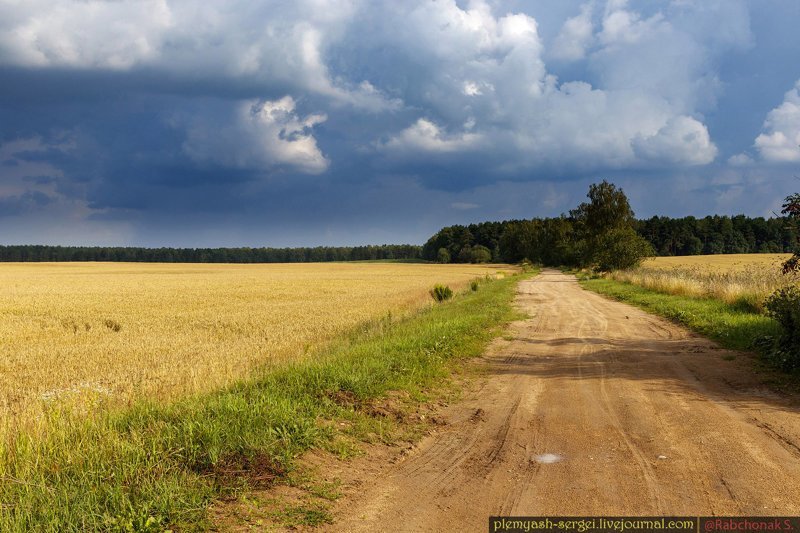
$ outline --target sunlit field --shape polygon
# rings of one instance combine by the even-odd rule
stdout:
[[[730,272],[764,270],[769,271],[779,271],[783,262],[790,258],[791,254],[776,253],[768,254],[728,254],[662,257],[653,258],[646,260],[643,266],[653,270],[673,270],[677,268],[697,268],[705,272],[715,271],[728,273]]]
[[[679,257],[660,257],[646,260],[639,268],[615,272],[610,275],[615,280],[628,282],[663,293],[696,297],[712,297],[733,304],[742,304],[756,311],[763,310],[763,300],[778,288],[798,281],[798,276],[786,276],[781,273],[781,265],[791,254],[733,254],[727,255],[689,256]]]
[[[377,264],[206,265],[190,264],[60,263],[0,263],[0,414],[7,424],[54,404],[122,404],[144,397],[163,399],[214,389],[243,377],[261,365],[300,357],[317,345],[370,320],[401,314],[432,301],[427,291],[436,283],[447,283],[454,289],[464,288],[473,278],[494,275],[506,267],[473,265]]]

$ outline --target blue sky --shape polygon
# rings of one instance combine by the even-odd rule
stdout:
[[[345,0],[244,1],[133,0],[0,0],[0,243],[174,246],[283,246],[421,242],[445,224],[558,215],[580,203],[590,183],[606,178],[625,189],[638,216],[727,214],[770,215],[787,195],[800,189],[800,3],[795,0],[662,0],[417,1],[389,2]]]

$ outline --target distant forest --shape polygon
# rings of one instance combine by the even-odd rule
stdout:
[[[488,255],[492,261],[516,262],[526,258],[532,261],[547,264],[571,264],[570,251],[566,246],[575,230],[574,218],[563,216],[554,218],[477,223],[466,226],[456,225],[444,228],[428,240],[422,248],[422,257],[427,260],[445,262],[483,262]],[[782,217],[766,219],[761,217],[753,218],[740,215],[734,217],[718,216],[673,218],[656,216],[649,219],[632,221],[635,231],[651,244],[656,254],[661,256],[682,255],[792,252],[797,240],[797,231]]]
[[[562,264],[564,252],[560,248],[563,237],[571,232],[573,223],[569,217],[505,221],[449,226],[439,231],[423,245],[391,245],[340,247],[270,248],[153,248],[131,247],[89,247],[22,245],[0,246],[0,261],[8,262],[77,261],[209,263],[283,263],[375,260],[423,260],[445,262],[478,262],[499,261],[516,262],[525,258],[547,264]],[[652,245],[658,256],[777,252],[792,252],[798,232],[790,226],[785,218],[751,218],[739,215],[734,217],[720,216],[674,218],[660,217],[634,221],[634,230]],[[520,238],[520,234],[528,232],[527,238]]]
[[[24,245],[0,246],[0,261],[8,262],[81,261],[133,262],[219,263],[288,263],[375,260],[419,260],[421,256],[421,247],[417,245],[388,245],[340,247],[270,248],[153,248],[131,247],[87,247]]]

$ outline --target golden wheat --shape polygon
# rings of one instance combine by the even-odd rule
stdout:
[[[781,274],[781,264],[791,255],[787,254],[734,254],[730,255],[719,255],[676,257],[660,257],[645,261],[640,268],[615,272],[610,275],[615,280],[628,282],[660,292],[695,297],[713,297],[732,304],[743,303],[755,310],[762,310],[764,299],[777,289],[788,284],[798,282],[798,276],[788,276]]]
[[[51,404],[62,404],[82,398],[96,402],[117,404],[142,397],[164,399],[223,386],[270,362],[303,355],[310,348],[367,321],[430,303],[428,291],[435,283],[446,283],[459,290],[477,276],[495,275],[502,266],[383,264],[204,265],[93,263],[0,264],[0,416],[8,421]]]
[[[649,269],[658,270],[670,270],[676,268],[691,268],[695,267],[707,272],[712,271],[725,272],[744,271],[756,269],[779,272],[782,265],[792,254],[774,253],[765,253],[763,254],[729,254],[659,257],[646,260],[643,265]]]

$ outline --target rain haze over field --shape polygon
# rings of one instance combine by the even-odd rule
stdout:
[[[260,1],[122,0],[118,1],[0,0],[0,243],[174,246],[288,246],[407,242],[420,243],[445,224],[558,215],[580,202],[589,183],[607,178],[625,189],[638,216],[729,214],[768,216],[779,209],[782,198],[800,188],[800,32],[800,4],[794,0],[660,0],[432,1],[378,2],[334,0]]]

